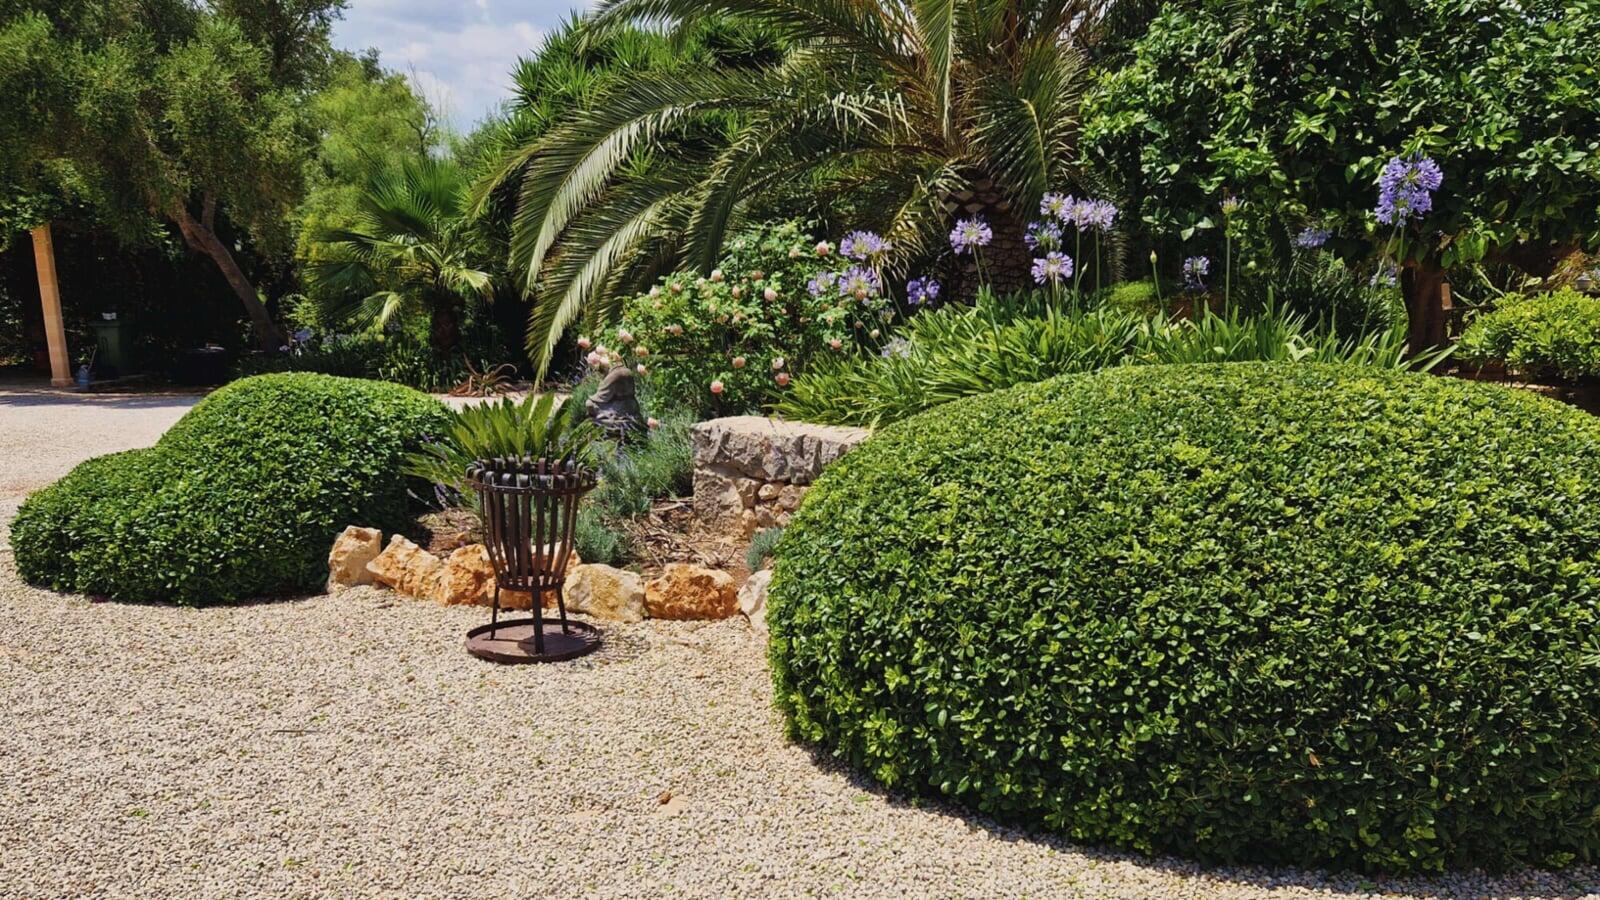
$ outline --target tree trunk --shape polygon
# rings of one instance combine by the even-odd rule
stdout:
[[[430,318],[430,345],[437,355],[443,356],[457,349],[461,341],[460,323],[461,313],[458,301],[452,297],[436,298],[431,305]]]
[[[1430,258],[1419,262],[1408,263],[1401,273],[1401,285],[1408,316],[1408,352],[1413,356],[1444,345],[1446,340],[1446,316],[1443,289],[1445,272],[1436,259]]]
[[[959,283],[953,295],[969,300],[976,296],[977,288],[982,279],[998,296],[1032,287],[1030,272],[1032,254],[1023,240],[1023,223],[1013,210],[1013,205],[989,179],[981,179],[970,188],[946,197],[943,207],[955,219],[980,217],[991,226],[993,238],[990,244],[980,250],[984,279],[979,278],[977,267],[978,256],[969,254],[956,257],[956,266]]]
[[[169,213],[191,248],[209,257],[217,266],[246,309],[254,327],[258,349],[265,351],[277,351],[284,343],[284,337],[261,302],[254,286],[239,266],[228,249],[216,235],[209,225],[196,220],[184,204],[175,204]],[[207,209],[214,209],[214,204],[208,201]]]

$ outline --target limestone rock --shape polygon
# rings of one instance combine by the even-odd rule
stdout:
[[[472,544],[456,549],[445,562],[440,578],[439,598],[445,605],[471,605],[490,606],[493,601],[495,578],[493,566],[486,547],[481,544]],[[500,597],[501,609],[527,610],[532,608],[530,592],[502,591]],[[551,591],[545,593],[543,606],[554,609],[556,603],[555,592]],[[581,560],[574,549],[569,559],[568,569],[581,565]]]
[[[328,561],[329,575],[326,589],[331,592],[343,587],[373,583],[373,577],[365,567],[383,551],[382,534],[378,529],[348,526],[336,537],[330,552]]]
[[[570,570],[564,584],[565,601],[569,612],[579,612],[596,618],[625,622],[638,622],[644,619],[646,611],[645,588],[641,577],[635,573],[604,565],[577,565]]]
[[[651,618],[674,619],[724,619],[738,613],[737,591],[733,577],[725,572],[683,563],[671,563],[666,566],[661,576],[649,582],[645,589],[645,604],[647,613]]]
[[[739,416],[711,420],[693,425],[694,460],[697,469],[717,467],[764,482],[812,483],[825,467],[866,439],[872,433],[864,429],[824,426],[752,416]]]
[[[439,601],[444,600],[442,579],[445,569],[445,562],[397,533],[381,553],[365,565],[375,582],[408,596]]]
[[[739,591],[738,596],[739,610],[746,616],[754,630],[763,635],[767,634],[766,618],[766,602],[773,570],[765,569],[752,574]]]
[[[783,486],[776,483],[765,483],[760,486],[757,495],[759,500],[764,501],[773,501],[779,498]]]
[[[455,549],[446,560],[441,578],[443,591],[442,602],[448,605],[490,605],[495,583],[495,573],[486,549],[482,544],[471,544]]]
[[[738,477],[716,469],[702,468],[695,470],[693,481],[694,504],[697,515],[706,523],[716,528],[736,529],[742,512],[751,504],[745,504]]]
[[[791,512],[798,509],[808,488],[804,486],[790,484],[783,486],[777,495],[776,503],[779,508],[787,512]]]

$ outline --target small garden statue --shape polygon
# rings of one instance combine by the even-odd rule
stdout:
[[[635,436],[645,434],[646,422],[638,402],[634,371],[624,366],[618,366],[611,369],[594,395],[586,401],[586,410],[590,418],[610,437],[619,441],[626,441]]]

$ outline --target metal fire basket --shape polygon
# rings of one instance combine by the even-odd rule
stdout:
[[[474,462],[467,470],[468,483],[480,498],[486,546],[496,577],[491,623],[468,631],[466,645],[469,653],[500,663],[552,662],[575,658],[599,649],[600,631],[587,623],[567,620],[563,585],[572,553],[574,529],[579,500],[596,486],[596,472],[570,460],[501,457]],[[527,593],[531,598],[532,618],[499,621],[501,590]],[[559,619],[548,621],[543,612],[544,598],[553,592]]]

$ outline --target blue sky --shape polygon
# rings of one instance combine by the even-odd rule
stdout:
[[[458,130],[465,132],[509,94],[509,75],[517,58],[536,49],[542,37],[572,11],[587,7],[586,0],[351,0],[342,20],[334,26],[334,45],[354,51],[376,46],[386,67],[411,75],[419,91],[449,118]]]

